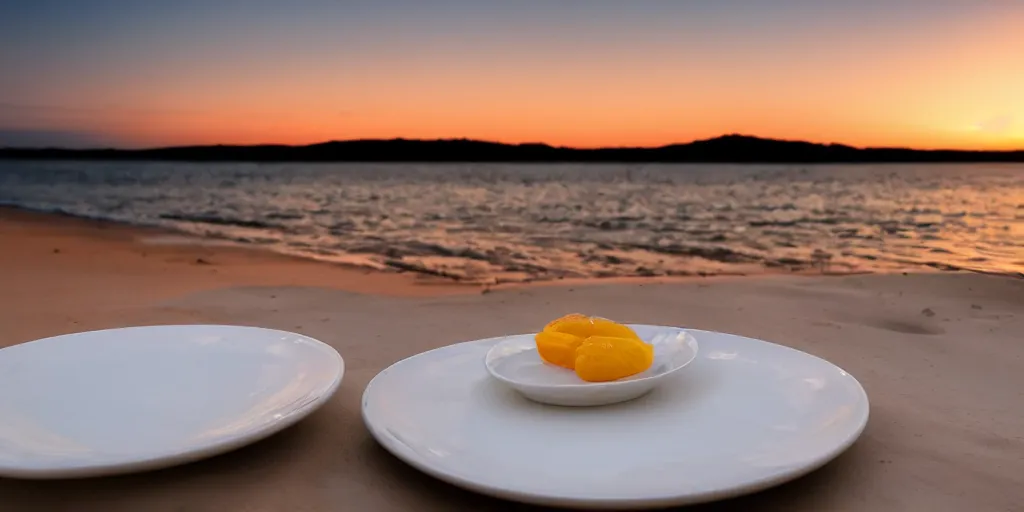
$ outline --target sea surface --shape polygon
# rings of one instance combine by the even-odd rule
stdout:
[[[1024,269],[1024,164],[893,165],[656,165],[570,164],[549,165],[457,164],[287,164],[31,161],[0,161],[0,204],[165,228],[284,253],[374,268],[424,273],[476,283],[621,276],[740,274],[786,271],[861,272],[933,269],[963,269],[1019,275]]]

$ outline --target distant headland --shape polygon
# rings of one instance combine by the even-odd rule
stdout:
[[[1024,162],[1024,150],[1008,151],[924,150],[904,148],[860,148],[839,144],[823,144],[800,141],[771,139],[742,135],[727,135],[715,138],[651,148],[619,147],[588,149],[552,146],[538,143],[510,144],[465,139],[415,140],[406,139],[333,141],[301,146],[277,145],[222,145],[129,149],[0,148],[0,159],[65,160],[136,160],[210,162],[478,162],[679,163],[887,163]]]

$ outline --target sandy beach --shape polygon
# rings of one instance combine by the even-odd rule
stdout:
[[[0,511],[251,511],[532,509],[464,492],[415,471],[381,449],[364,429],[359,410],[362,388],[380,369],[418,352],[453,343],[514,332],[528,332],[563,313],[579,311],[630,322],[675,325],[740,334],[784,344],[830,360],[859,378],[871,398],[871,419],[863,436],[851,449],[818,472],[769,491],[691,510],[856,511],[1012,511],[1024,508],[1024,314],[1024,280],[968,273],[940,273],[834,276],[783,276],[582,282],[486,289],[397,273],[381,273],[185,239],[176,233],[0,208],[0,347],[73,331],[170,323],[223,323],[277,328],[308,334],[337,348],[348,366],[340,390],[322,409],[289,430],[249,447],[202,462],[145,474],[92,480],[36,482],[0,479]]]

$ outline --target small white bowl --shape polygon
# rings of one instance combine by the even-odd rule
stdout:
[[[535,334],[527,334],[510,336],[499,342],[489,350],[485,358],[485,365],[491,375],[533,401],[552,405],[567,406],[589,406],[608,405],[637,398],[649,392],[673,373],[683,368],[695,359],[698,349],[696,339],[682,328],[644,325],[629,325],[642,339],[654,346],[654,360],[652,366],[641,373],[615,381],[594,383],[581,380],[574,371],[544,362],[540,357],[536,347]]]

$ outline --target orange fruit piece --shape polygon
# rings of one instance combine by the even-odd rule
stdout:
[[[590,336],[576,350],[576,355],[574,367],[576,373],[582,380],[590,382],[604,382],[616,380],[643,372],[653,364],[653,346],[638,339],[607,336]]]
[[[560,332],[548,331],[542,331],[535,336],[536,345],[540,356],[546,362],[572,370],[575,368],[576,352],[578,347],[583,343],[584,339],[574,335]]]
[[[590,318],[582,314],[572,313],[564,316],[551,322],[544,327],[543,331],[548,332],[556,332],[563,333],[583,338],[590,336],[593,329],[593,324]]]
[[[640,339],[632,329],[622,324],[606,319],[598,317],[590,317],[577,313],[573,313],[562,317],[551,322],[544,327],[544,331],[565,333],[585,338],[595,335],[621,337]]]
[[[535,336],[536,345],[541,358],[546,362],[575,371],[582,380],[593,382],[601,382],[615,380],[642,372],[653,364],[653,347],[645,342],[628,326],[607,319],[574,313],[559,318],[547,324],[542,331]]]
[[[642,340],[632,329],[625,325],[606,319],[598,317],[592,317],[593,330],[590,336],[604,336],[611,337],[628,338],[638,340]]]

